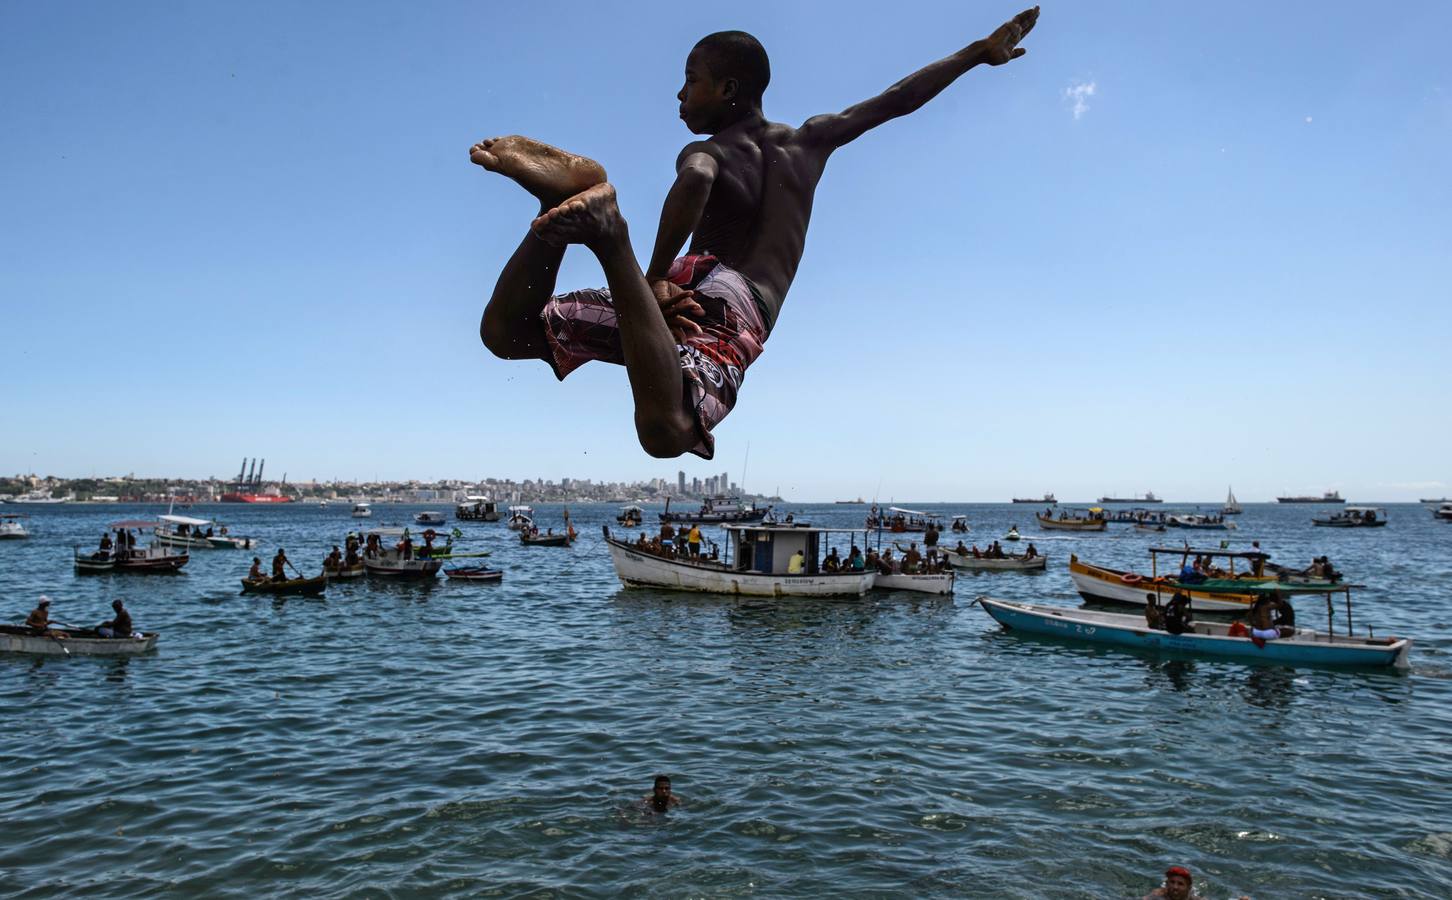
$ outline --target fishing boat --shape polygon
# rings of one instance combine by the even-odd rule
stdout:
[[[210,520],[178,515],[165,514],[158,516],[159,523],[153,529],[157,542],[166,546],[208,549],[249,549],[255,546],[255,540],[247,537],[234,537],[228,534],[228,528]]]
[[[1227,530],[1236,528],[1234,523],[1226,523],[1222,517],[1199,514],[1179,514],[1167,516],[1166,524],[1173,528],[1209,530]]]
[[[373,515],[370,504],[366,502],[358,502],[352,505],[351,516],[355,518],[369,518]]]
[[[27,517],[22,514],[5,513],[0,515],[0,539],[23,539],[30,536],[28,531],[20,520]]]
[[[601,528],[618,577],[626,588],[645,587],[718,594],[772,597],[810,597],[861,596],[873,587],[877,573],[863,570],[829,572],[821,568],[821,549],[829,545],[830,531],[800,523],[792,525],[725,524],[726,550],[721,558],[662,556],[639,544],[615,538],[606,525]],[[802,553],[800,572],[789,572],[794,555]]]
[[[149,520],[126,520],[109,524],[108,528],[117,533],[113,553],[115,571],[136,574],[177,572],[189,562],[188,548],[181,548],[177,552],[154,539],[149,546],[139,547],[135,545],[136,537],[142,532],[154,530],[159,523]]]
[[[464,501],[456,505],[456,518],[467,521],[474,521],[497,522],[500,518],[496,503],[486,496],[467,495]]]
[[[1444,502],[1437,509],[1433,511],[1433,516],[1439,520],[1452,522],[1452,502]]]
[[[568,533],[557,534],[550,531],[543,534],[534,529],[533,531],[520,531],[520,537],[521,543],[527,546],[554,547],[565,547],[570,545],[572,541]]]
[[[667,497],[665,510],[659,514],[659,522],[664,523],[722,524],[760,522],[771,507],[758,508],[753,504],[744,504],[740,497],[728,495],[717,495],[703,500],[699,509],[690,511],[671,510],[671,497]]]
[[[622,508],[620,513],[616,517],[617,522],[625,527],[637,527],[641,525],[643,521],[643,509],[638,505],[631,504]]]
[[[1278,503],[1289,504],[1344,504],[1345,500],[1341,496],[1338,491],[1328,491],[1319,497],[1311,495],[1299,495],[1281,496],[1276,498]]]
[[[966,533],[971,530],[965,515],[954,515],[951,520],[949,527],[951,531],[959,533]]]
[[[1042,503],[1051,506],[1057,505],[1057,501],[1055,495],[1051,492],[1047,492],[1040,498],[1012,498],[1011,502],[1017,504],[1035,504]]]
[[[423,511],[418,513],[414,517],[415,523],[423,526],[441,525],[446,523],[447,519],[445,513],[434,511]]]
[[[1412,640],[1394,638],[1356,637],[1351,634],[1350,599],[1347,593],[1347,636],[1299,628],[1292,636],[1268,641],[1254,641],[1247,635],[1232,634],[1233,624],[1196,621],[1190,631],[1177,635],[1148,628],[1144,616],[1014,602],[982,596],[975,601],[1006,630],[1135,650],[1300,666],[1370,667],[1406,670]]]
[[[1135,531],[1162,533],[1166,531],[1166,525],[1155,523],[1136,522],[1133,527]]]
[[[941,518],[938,514],[895,507],[890,507],[885,511],[881,511],[874,505],[865,522],[867,530],[879,530],[894,533],[925,533],[930,527],[938,531],[944,530]]]
[[[302,577],[281,581],[270,579],[242,579],[242,593],[258,593],[278,595],[296,595],[319,596],[325,592],[328,580],[328,575],[320,575],[310,578]]]
[[[1387,515],[1385,509],[1363,506],[1348,506],[1343,510],[1328,516],[1312,518],[1312,524],[1316,526],[1342,528],[1365,527],[1384,527],[1387,523]]]
[[[1233,492],[1233,487],[1228,489],[1227,500],[1220,510],[1221,516],[1232,515],[1237,515],[1242,513],[1243,509],[1237,500]]]
[[[1057,518],[1036,512],[1036,518],[1040,527],[1045,530],[1054,530],[1084,532],[1102,532],[1106,530],[1107,523],[1102,511],[1096,507],[1086,511],[1062,510]]]
[[[533,525],[533,516],[534,510],[529,505],[517,505],[506,508],[509,514],[506,524],[510,530],[519,530],[527,528]]]
[[[1087,601],[1145,606],[1147,594],[1161,599],[1176,592],[1187,593],[1194,611],[1237,612],[1246,610],[1253,601],[1257,586],[1269,584],[1292,593],[1318,592],[1338,587],[1334,582],[1307,580],[1296,582],[1279,580],[1274,574],[1269,574],[1268,554],[1260,551],[1236,551],[1209,549],[1151,547],[1149,551],[1151,558],[1151,571],[1148,575],[1085,563],[1073,554],[1070,559],[1070,578],[1081,597]],[[1181,558],[1180,567],[1192,556],[1227,559],[1228,569],[1223,576],[1192,582],[1179,580],[1179,571],[1173,568],[1162,577],[1158,570],[1158,560],[1161,555]],[[1235,570],[1237,560],[1246,567],[1239,574]]]
[[[992,558],[961,553],[955,550],[950,550],[943,555],[954,569],[976,572],[1015,571],[1038,572],[1046,571],[1048,557],[1039,554],[1029,558],[1026,554],[1006,554],[1001,558]]]
[[[363,577],[367,574],[367,569],[361,558],[353,565],[344,564],[332,569],[325,562],[323,574],[330,580],[345,580]]]
[[[872,586],[874,590],[907,591],[941,595],[952,595],[956,577],[952,570],[941,572],[906,573],[901,571],[900,566],[891,573],[887,574],[880,572],[876,575]]]
[[[154,649],[159,637],[158,633],[142,633],[141,637],[102,637],[92,629],[61,629],[67,636],[63,638],[44,634],[36,634],[34,630],[25,626],[0,624],[0,651],[49,656],[129,656],[142,654]]]
[[[453,539],[448,537],[443,548],[435,548],[439,553],[427,552],[422,546],[412,546],[412,535],[407,528],[388,527],[372,529],[365,533],[365,544],[367,536],[377,536],[378,544],[376,550],[364,550],[363,562],[368,576],[399,580],[434,579],[444,562],[438,555],[447,555]],[[406,537],[410,544],[406,554],[403,544]]]
[[[74,570],[76,574],[101,574],[113,572],[116,564],[115,556],[108,550],[96,550],[88,553],[76,546],[73,550],[74,556]]]
[[[503,570],[493,570],[482,566],[453,567],[444,570],[445,576],[451,580],[478,582],[498,582],[502,580]]]

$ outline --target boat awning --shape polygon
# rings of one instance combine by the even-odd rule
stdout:
[[[365,534],[376,535],[380,537],[396,537],[404,535],[409,529],[398,527],[380,527],[366,530]]]
[[[1227,558],[1269,559],[1270,554],[1260,550],[1233,551],[1222,549],[1193,548],[1188,546],[1175,548],[1167,547],[1155,547],[1148,550],[1152,554],[1159,554],[1180,555],[1184,554],[1213,556]]]
[[[938,517],[938,514],[902,508],[893,506],[888,508],[890,512],[894,512],[909,515],[928,517]]]
[[[123,520],[111,523],[107,527],[111,529],[142,529],[154,527],[159,523],[153,520]]]
[[[203,519],[192,517],[167,514],[157,516],[162,521],[177,524],[183,524],[191,526],[206,526],[212,524],[210,520]]]

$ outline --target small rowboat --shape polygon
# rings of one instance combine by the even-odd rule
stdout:
[[[0,652],[9,652],[53,656],[79,655],[90,656],[125,656],[136,655],[153,650],[159,637],[158,633],[145,633],[139,638],[103,638],[91,630],[78,631],[65,629],[66,637],[35,634],[32,629],[22,626],[0,625]]]
[[[445,569],[444,573],[449,580],[457,580],[483,582],[497,582],[502,580],[503,570],[491,570],[484,567],[459,567],[451,569]]]
[[[113,572],[115,568],[115,557],[108,551],[95,551],[91,553],[85,553],[79,548],[74,548],[74,569],[76,574],[100,574]]]
[[[1017,603],[981,596],[976,600],[1005,630],[1142,651],[1175,653],[1290,665],[1378,667],[1403,670],[1409,667],[1408,659],[1411,643],[1409,639],[1342,636],[1300,628],[1292,636],[1258,643],[1247,636],[1231,635],[1230,624],[1196,621],[1190,631],[1177,635],[1148,628],[1144,616],[1056,606]]]
[[[256,580],[242,579],[242,593],[262,593],[278,595],[304,595],[315,596],[322,595],[326,588],[328,579],[324,574],[311,578],[298,578],[285,581],[274,581],[270,579]]]
[[[968,571],[1046,571],[1047,557],[1040,554],[1031,559],[1021,555],[1007,555],[1003,558],[974,557],[970,554],[962,555],[953,550],[944,555],[952,567]]]

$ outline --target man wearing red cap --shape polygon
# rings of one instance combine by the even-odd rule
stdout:
[[[1144,900],[1202,900],[1202,898],[1192,890],[1192,877],[1189,870],[1181,866],[1172,866],[1166,870],[1164,885],[1145,896]]]

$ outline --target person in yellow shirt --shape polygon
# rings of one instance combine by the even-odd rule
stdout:
[[[799,550],[790,557],[787,572],[790,575],[797,575],[804,574],[805,570],[805,558],[802,550]]]
[[[693,558],[699,558],[701,542],[701,533],[698,524],[692,524],[687,536],[687,542],[689,554]]]

